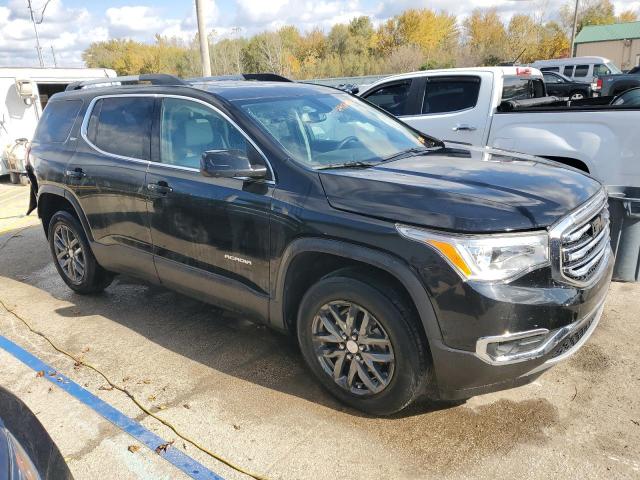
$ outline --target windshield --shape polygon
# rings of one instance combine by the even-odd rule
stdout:
[[[364,102],[347,94],[337,93],[315,94],[284,98],[255,99],[236,102],[274,138],[278,141],[294,160],[314,168],[334,166],[377,163],[405,152],[432,146],[433,141],[416,133],[392,118]]]
[[[608,67],[612,74],[621,74],[622,72],[616,65],[610,62],[609,62],[605,64]]]

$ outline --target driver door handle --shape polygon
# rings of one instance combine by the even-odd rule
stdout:
[[[458,124],[451,129],[454,131],[475,131],[476,129],[476,127],[468,124]]]
[[[147,185],[147,189],[152,192],[162,195],[165,195],[172,192],[174,190],[164,181],[160,181],[156,183],[150,183]]]

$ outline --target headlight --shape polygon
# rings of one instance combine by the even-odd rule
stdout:
[[[549,240],[546,232],[514,234],[447,235],[404,225],[395,225],[398,232],[406,238],[426,244],[434,249],[447,260],[450,265],[466,280],[487,281],[485,282],[509,280],[542,266],[549,264]]]

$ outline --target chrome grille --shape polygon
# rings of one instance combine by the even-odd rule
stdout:
[[[594,202],[591,210],[588,214],[586,221],[570,227],[561,235],[560,244],[560,270],[563,276],[571,282],[580,283],[588,283],[599,270],[600,266],[606,261],[609,241],[609,214],[605,197],[604,201]]]

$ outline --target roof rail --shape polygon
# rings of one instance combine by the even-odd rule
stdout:
[[[247,73],[243,74],[201,77],[189,78],[188,81],[194,83],[203,82],[226,81],[262,81],[285,82],[293,82],[293,81],[283,76],[273,73]]]
[[[148,83],[154,85],[188,85],[182,80],[176,76],[165,74],[142,74],[138,75],[115,77],[108,77],[70,83],[66,88],[65,91],[78,90],[85,88],[93,88],[120,85],[127,85],[144,84]]]

